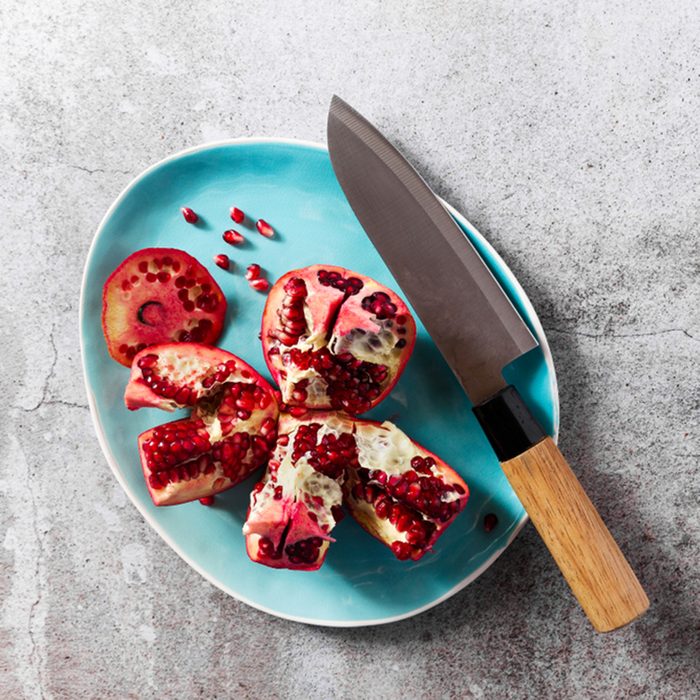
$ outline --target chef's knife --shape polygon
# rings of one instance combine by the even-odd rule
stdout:
[[[485,264],[457,224],[413,167],[369,122],[336,95],[330,105],[327,130],[330,158],[337,178],[355,214],[468,395],[477,418],[491,444],[508,479],[596,631],[609,631],[627,624],[648,609],[649,600],[625,558],[553,440],[542,429],[515,388],[507,385],[501,373],[505,365],[537,346],[537,342]]]

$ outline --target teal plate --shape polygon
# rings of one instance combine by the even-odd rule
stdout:
[[[333,532],[336,539],[321,570],[312,573],[275,570],[250,562],[246,554],[241,530],[254,477],[217,498],[212,508],[195,503],[157,508],[150,502],[139,463],[136,438],[145,429],[178,417],[152,409],[129,412],[121,401],[129,370],[110,359],[101,331],[101,294],[104,281],[121,260],[137,249],[154,246],[186,249],[208,267],[229,299],[229,313],[220,345],[242,357],[268,377],[258,336],[265,295],[252,291],[241,273],[250,262],[260,262],[272,281],[290,269],[323,262],[346,266],[398,290],[394,279],[360,227],[333,174],[326,148],[319,145],[291,140],[244,139],[199,147],[170,157],[148,169],[125,189],[108,211],[95,236],[85,267],[81,301],[81,344],[88,399],[98,438],[109,464],[129,497],[162,538],[189,564],[220,589],[254,607],[280,617],[319,625],[352,626],[379,624],[409,617],[440,603],[471,582],[502,553],[526,521],[526,515],[471,412],[468,400],[421,324],[414,354],[392,394],[367,416],[380,420],[390,418],[411,436],[451,464],[466,480],[472,493],[467,506],[429,554],[418,562],[401,562],[348,517]],[[557,436],[558,402],[554,369],[541,325],[524,292],[495,250],[454,210],[450,212],[479,251],[539,340],[540,346],[510,365],[505,372],[551,435]],[[221,240],[221,233],[232,225],[227,212],[234,203],[253,220],[262,217],[274,226],[277,235],[269,240],[243,226],[247,245],[232,249]],[[237,264],[234,272],[225,272],[212,263],[213,254],[226,251]],[[178,209],[185,204],[201,216],[198,226],[187,225]],[[498,526],[487,534],[481,525],[487,512],[497,515]]]

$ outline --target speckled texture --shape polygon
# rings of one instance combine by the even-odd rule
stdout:
[[[7,401],[0,444],[1,548],[0,691],[7,698],[300,698],[697,697],[700,650],[698,471],[699,231],[700,20],[696,2],[518,2],[251,3],[229,0],[206,3],[6,0],[0,11],[0,121],[2,137],[0,332],[2,391]],[[528,292],[548,331],[561,384],[561,445],[648,589],[653,607],[643,620],[611,636],[594,635],[531,526],[486,574],[450,601],[410,621],[370,630],[327,630],[273,619],[225,596],[193,572],[151,531],[118,488],[94,437],[80,374],[77,315],[80,275],[93,232],[114,196],[143,168],[167,154],[207,140],[252,133],[323,140],[326,106],[334,90],[365,112],[417,162],[435,190],[464,212],[504,256]]]

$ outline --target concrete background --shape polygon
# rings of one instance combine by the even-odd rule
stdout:
[[[3,398],[1,454],[0,696],[8,698],[464,698],[697,698],[700,656],[698,475],[699,223],[700,20],[696,2],[398,2],[144,2],[4,0],[0,9],[1,240],[0,337]],[[185,147],[221,137],[256,134],[323,140],[327,103],[336,91],[364,111],[419,164],[435,190],[464,212],[504,256],[528,292],[549,334],[561,387],[561,444],[649,591],[653,607],[643,620],[611,636],[594,635],[531,526],[487,573],[452,600],[417,618],[381,628],[331,631],[276,620],[228,598],[194,573],[152,532],[120,491],[94,438],[81,377],[77,320],[80,277],[91,237],[106,208],[125,185],[150,163]]]

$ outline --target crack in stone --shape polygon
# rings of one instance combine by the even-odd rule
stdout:
[[[38,550],[34,575],[37,588],[37,595],[30,608],[27,623],[27,630],[31,646],[30,659],[31,665],[35,667],[39,685],[40,698],[45,698],[42,674],[42,665],[39,656],[39,650],[34,632],[34,620],[37,608],[42,601],[43,593],[40,575],[44,556],[43,540],[39,532],[38,521],[38,512],[36,498],[32,484],[31,470],[27,461],[27,486],[29,493],[32,512],[32,527]]]
[[[101,168],[97,168],[91,169],[80,165],[68,164],[68,167],[74,169],[82,171],[87,173],[91,175],[97,173],[111,174],[115,174],[132,175],[131,171],[128,171],[116,169],[112,169],[108,170]]]
[[[651,332],[641,333],[631,333],[627,334],[621,333],[602,333],[598,334],[579,331],[571,329],[551,328],[546,328],[545,333],[558,333],[568,335],[580,336],[597,339],[606,338],[620,338],[643,337],[649,337],[673,333],[681,333],[690,339],[696,341],[700,340],[686,330],[681,328],[674,328]]]
[[[32,412],[36,410],[47,403],[47,399],[49,384],[54,375],[58,359],[58,354],[54,338],[55,328],[55,323],[51,329],[49,336],[49,341],[51,345],[53,353],[53,357],[50,368],[43,385],[42,389],[41,398],[35,406],[31,408],[15,407],[13,406],[9,407],[26,412]]]
[[[42,401],[32,408],[27,408],[19,406],[10,405],[8,410],[15,410],[27,413],[32,413],[45,406],[54,406],[58,405],[73,408],[84,409],[88,409],[88,405],[64,400],[57,399],[55,400]]]

